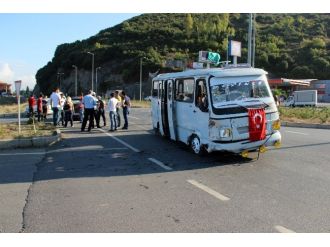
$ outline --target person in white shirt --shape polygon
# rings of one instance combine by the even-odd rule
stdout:
[[[52,107],[53,113],[53,122],[54,126],[57,126],[59,118],[59,114],[60,102],[61,98],[59,94],[59,88],[55,88],[53,92],[50,97],[50,103]]]
[[[66,99],[63,93],[61,91],[60,93],[60,102],[59,113],[60,119],[59,117],[58,124],[59,124],[60,120],[63,127],[64,125],[64,113],[63,109]]]
[[[118,100],[114,97],[114,93],[111,93],[110,96],[111,97],[108,104],[109,112],[110,121],[111,125],[110,126],[110,130],[108,131],[116,131],[117,129],[117,120],[116,109],[118,104]]]
[[[89,90],[88,94],[84,96],[82,100],[82,104],[84,104],[84,116],[81,128],[82,133],[84,131],[88,120],[89,120],[89,123],[88,130],[90,133],[92,126],[92,124],[94,120],[94,110],[96,106],[96,101],[94,97],[92,96],[92,92],[93,91]]]

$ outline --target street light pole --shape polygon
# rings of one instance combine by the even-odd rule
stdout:
[[[98,76],[97,72],[100,68],[101,70],[101,67],[97,67],[96,70],[96,79],[95,92],[97,96],[98,79],[97,74]]]
[[[78,69],[76,65],[72,65],[73,68],[75,68],[75,96],[77,96],[77,73]]]
[[[91,55],[92,55],[92,86],[91,90],[93,91],[94,79],[94,53],[90,52],[86,52]]]
[[[252,51],[251,59],[252,61],[252,67],[255,67],[255,53],[256,39],[255,41],[256,37],[256,14],[257,13],[253,14],[253,23],[252,21],[253,26],[252,33],[253,31],[253,36]]]

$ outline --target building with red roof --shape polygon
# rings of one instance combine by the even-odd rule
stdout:
[[[3,92],[7,92],[5,93],[11,94],[11,84],[8,84],[2,81],[0,81],[0,91],[1,93]]]

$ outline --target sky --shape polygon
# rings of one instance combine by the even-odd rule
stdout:
[[[198,1],[193,4],[188,0],[92,0],[20,0],[0,0],[0,80],[12,84],[17,80],[22,80],[22,89],[28,87],[33,88],[35,84],[35,75],[38,70],[52,60],[56,47],[61,44],[86,39],[104,29],[111,27],[139,14],[132,13],[211,13],[280,13],[284,11],[288,13],[330,13],[330,4],[323,0],[301,0],[298,5],[296,1],[278,0],[271,0],[267,1],[261,0],[235,0],[235,4],[230,0],[209,0],[208,4]]]
[[[22,80],[22,90],[28,86],[31,90],[35,85],[35,75],[37,71],[48,63],[53,58],[56,47],[61,44],[74,42],[78,40],[86,39],[102,30],[106,28],[111,27],[139,14],[122,14],[118,13],[102,14],[93,13],[85,14],[78,13],[74,14],[42,14],[24,13],[22,14],[0,13],[1,32],[0,45],[0,80],[13,85],[15,80]],[[11,90],[14,91],[14,85]]]

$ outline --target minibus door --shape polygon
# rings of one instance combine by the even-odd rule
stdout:
[[[162,83],[161,103],[161,126],[162,124],[161,132],[163,136],[169,137],[169,133],[168,114],[168,109],[167,104],[168,106],[167,93],[167,81],[163,81]]]
[[[208,134],[209,114],[209,106],[208,101],[209,103],[206,81],[204,78],[201,78],[196,80],[195,98],[195,105],[193,113],[194,113],[194,120],[195,132],[199,134],[201,138],[207,138],[209,133]]]
[[[158,84],[158,93],[159,91],[158,98],[158,119],[159,127],[159,131],[162,136],[164,135],[163,127],[162,114],[162,105],[163,89],[163,84],[161,80]]]
[[[174,110],[173,93],[173,82],[172,80],[168,80],[167,83],[167,98],[168,100],[167,105],[168,121],[168,125],[169,129],[170,139],[175,140],[176,140],[176,138],[174,126]]]

